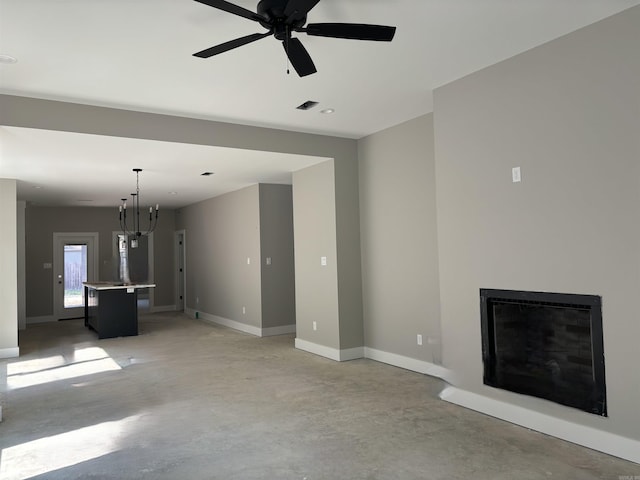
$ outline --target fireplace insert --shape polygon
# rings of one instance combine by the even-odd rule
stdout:
[[[505,290],[480,289],[482,347],[485,385],[541,398],[598,415],[607,416],[601,296]]]

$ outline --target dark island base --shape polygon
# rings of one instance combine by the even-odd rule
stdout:
[[[98,290],[85,286],[85,325],[95,331],[100,339],[138,335],[138,322],[137,289],[133,288],[103,289]]]

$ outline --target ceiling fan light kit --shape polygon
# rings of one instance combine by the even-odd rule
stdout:
[[[195,57],[206,58],[219,54],[273,35],[277,40],[281,41],[290,62],[300,77],[311,75],[317,71],[312,59],[300,40],[292,36],[292,32],[303,33],[313,36],[317,36],[346,39],[376,41],[391,41],[395,34],[396,27],[379,25],[347,23],[326,23],[306,24],[308,12],[317,5],[320,0],[260,0],[255,13],[242,7],[223,0],[195,0],[201,3],[256,22],[269,31],[262,33],[255,33],[226,42],[195,53]]]

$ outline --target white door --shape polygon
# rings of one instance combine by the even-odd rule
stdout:
[[[81,282],[90,281],[96,281],[98,277],[98,233],[59,233],[55,232],[54,237],[54,261],[53,270],[54,314],[57,320],[63,319],[80,318],[84,316],[84,288]]]

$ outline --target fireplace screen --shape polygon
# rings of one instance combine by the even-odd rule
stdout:
[[[607,416],[603,343],[601,300],[600,296],[502,290],[480,289],[484,380],[486,385],[541,398],[598,415]]]

